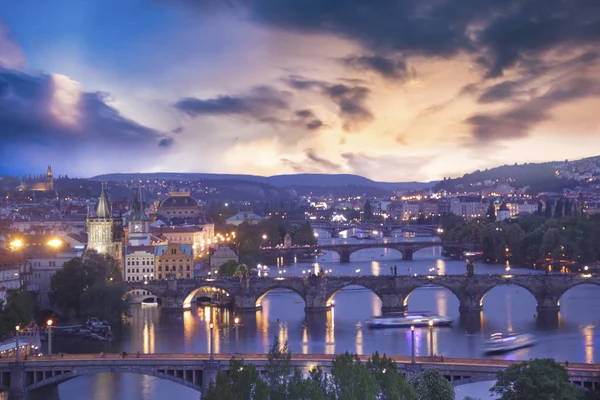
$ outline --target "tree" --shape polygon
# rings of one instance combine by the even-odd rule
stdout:
[[[376,398],[383,400],[409,400],[416,399],[416,395],[413,389],[407,382],[402,374],[398,373],[396,363],[385,355],[381,356],[376,351],[366,364],[366,369],[372,374],[379,385],[380,392]]]
[[[287,400],[288,381],[292,373],[292,369],[291,362],[292,356],[287,340],[282,346],[276,333],[273,344],[267,356],[268,362],[265,368],[265,372],[264,374],[271,391],[270,400]]]
[[[8,300],[6,305],[0,314],[0,335],[5,335],[14,331],[17,325],[26,325],[33,321],[34,317],[35,301],[32,294],[28,292],[11,291],[8,292]]]
[[[287,400],[327,400],[327,381],[320,366],[310,370],[308,378],[304,378],[300,370],[296,369],[288,384],[288,395]]]
[[[68,315],[75,317],[79,315],[79,299],[81,295],[87,288],[90,284],[89,278],[86,272],[82,258],[75,258],[63,264],[63,267],[54,274],[51,279],[51,287],[50,300]]]
[[[379,392],[378,382],[373,374],[367,370],[365,366],[356,355],[351,355],[347,352],[338,356],[332,361],[331,368],[331,383],[329,391],[329,397],[333,400],[376,400]]]
[[[366,220],[371,220],[373,217],[372,209],[370,204],[369,200],[366,200],[363,210],[363,219]]]
[[[80,316],[87,318],[94,317],[107,321],[111,324],[115,324],[119,322],[123,315],[128,315],[129,305],[127,301],[123,301],[126,296],[126,291],[124,287],[120,285],[109,285],[102,282],[99,282],[82,293],[79,300],[80,308]]]
[[[496,222],[497,219],[496,214],[495,207],[493,202],[491,202],[488,208],[486,215],[489,221],[492,222]]]
[[[568,374],[565,368],[564,368],[551,359],[535,359],[535,360],[514,364],[505,370],[498,373],[498,379],[494,387],[490,388],[490,392],[500,395],[502,400],[518,400],[522,399],[533,400],[545,400],[549,399],[560,400],[576,400],[585,398],[583,390],[570,384]]]
[[[427,369],[422,372],[411,379],[410,382],[414,388],[416,393],[416,399],[421,400],[455,400],[455,393],[451,383],[443,376],[439,370],[435,369]]]
[[[234,400],[246,400],[250,399],[257,400],[268,400],[269,389],[267,385],[261,378],[256,368],[253,364],[244,364],[243,359],[238,359],[232,358],[229,363],[229,372],[222,371],[218,372],[215,381],[210,384],[206,393],[202,397],[207,400],[219,400],[223,399]]]
[[[309,222],[302,224],[299,228],[294,231],[292,236],[293,242],[296,245],[302,246],[303,245],[313,245],[317,243],[317,239],[314,234],[313,230]]]
[[[219,276],[223,276],[230,277],[234,276],[236,271],[238,268],[239,263],[234,260],[230,260],[220,265],[218,271]]]

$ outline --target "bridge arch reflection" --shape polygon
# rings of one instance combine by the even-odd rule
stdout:
[[[279,287],[271,288],[263,293],[257,296],[256,300],[255,305],[257,309],[261,308],[263,300],[268,294],[287,293],[293,292],[296,296],[293,296],[301,299],[305,304],[304,294],[300,292],[294,287],[290,285],[281,284]]]

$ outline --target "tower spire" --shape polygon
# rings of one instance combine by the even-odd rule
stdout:
[[[109,218],[112,216],[110,212],[110,208],[108,202],[104,189],[105,187],[104,183],[102,183],[102,189],[97,209],[96,214],[97,218]]]

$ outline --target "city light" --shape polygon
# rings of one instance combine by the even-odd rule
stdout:
[[[62,246],[63,243],[61,239],[55,238],[56,239],[51,239],[51,240],[47,242],[47,245],[51,247],[57,248],[61,246]]]
[[[9,245],[12,250],[17,250],[23,247],[24,243],[21,239],[16,239],[11,242],[10,243]]]

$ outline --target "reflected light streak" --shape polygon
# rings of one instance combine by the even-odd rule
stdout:
[[[436,266],[438,275],[445,275],[446,273],[446,264],[444,260],[443,259],[439,259],[437,260],[436,261]]]
[[[191,349],[191,345],[193,340],[194,326],[194,319],[190,310],[185,310],[183,314],[184,341],[184,345],[186,349]]]
[[[507,312],[507,317],[508,325],[507,330],[508,332],[512,332],[513,331],[512,318],[512,309],[510,299],[511,298],[509,293],[507,292],[506,296]]]
[[[285,350],[284,347],[286,343],[288,343],[289,339],[288,328],[286,323],[280,322],[279,325],[279,330],[278,335],[280,350],[282,352]]]
[[[372,261],[371,264],[371,271],[373,276],[379,276],[381,272],[381,264],[377,261]]]
[[[325,343],[326,341],[325,350],[325,354],[335,354],[335,308],[330,308],[326,313],[326,334]]]
[[[153,322],[145,321],[143,329],[143,353],[155,353],[155,326]]]
[[[303,328],[302,347],[302,354],[308,354],[308,349],[309,351],[308,345],[309,341],[308,336],[308,329],[306,324],[304,324]]]
[[[436,306],[438,315],[447,316],[448,314],[448,291],[442,290],[438,291],[436,291]]]
[[[363,354],[363,334],[362,329],[360,326],[357,330],[356,341],[356,354],[361,355]]]
[[[594,337],[594,330],[595,326],[591,324],[582,328],[582,332],[584,336],[585,356],[585,362],[589,364],[594,363],[594,345],[593,341]]]

